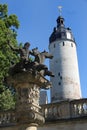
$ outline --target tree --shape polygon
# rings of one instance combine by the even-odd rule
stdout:
[[[7,89],[3,91],[1,95],[0,93],[0,109],[6,111],[4,110],[14,109],[15,107],[15,99],[10,90],[8,89]]]
[[[18,56],[12,52],[13,51],[9,48],[8,44],[8,40],[10,40],[13,45],[13,46],[17,46],[17,42],[16,38],[17,34],[16,30],[17,30],[19,26],[19,22],[16,15],[12,14],[14,15],[8,15],[8,8],[6,4],[0,4],[0,109],[6,109],[4,110],[12,108],[12,103],[14,104],[13,100],[13,96],[12,96],[11,92],[7,86],[4,81],[4,78],[8,75],[8,71],[11,64],[16,63],[18,60]],[[12,102],[9,102],[10,101]]]

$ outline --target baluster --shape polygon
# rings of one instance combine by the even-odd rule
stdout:
[[[44,114],[46,119],[47,117],[48,111],[46,106],[46,108],[44,110]]]
[[[57,118],[60,118],[62,114],[61,115],[61,110],[58,104],[57,109]]]
[[[77,106],[74,102],[72,105],[72,116],[76,116],[77,114]]]
[[[0,124],[2,124],[2,114],[0,114]]]
[[[87,114],[87,103],[85,103],[83,104],[84,114]]]
[[[57,107],[55,105],[53,108],[53,114],[54,118],[57,118]]]

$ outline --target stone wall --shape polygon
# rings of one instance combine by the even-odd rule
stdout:
[[[0,130],[18,130],[18,127],[13,127],[15,126],[11,127],[13,126],[9,127],[1,127]]]
[[[42,126],[37,128],[37,130],[87,130],[87,119],[85,118],[81,118],[83,119],[75,120],[77,119],[71,120],[67,120],[63,121],[53,122],[46,123],[46,124]],[[11,127],[8,127],[0,128],[0,130],[20,130],[18,127],[13,127],[15,126]],[[25,130],[25,129],[21,127],[21,130],[24,130]]]
[[[87,130],[87,119],[83,120],[85,119],[80,119],[77,121],[70,121],[56,122],[52,122],[51,124],[51,122],[47,124],[44,126],[38,128],[38,130]]]

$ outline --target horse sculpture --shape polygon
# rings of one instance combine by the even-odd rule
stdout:
[[[32,50],[32,55],[35,56],[34,62],[33,69],[39,71],[42,75],[46,76],[46,75],[54,77],[54,76],[51,71],[49,71],[47,66],[45,65],[44,64],[45,59],[48,58],[52,59],[53,57],[51,54],[44,50],[43,52],[39,52],[38,49],[39,48],[35,48],[33,49]]]
[[[35,48],[33,49],[30,51],[29,51],[31,55],[35,56],[34,57],[34,61],[27,60],[23,60],[23,62],[21,62],[21,60],[16,64],[14,64],[11,68],[10,66],[9,73],[13,75],[16,73],[18,73],[22,71],[30,71],[31,69],[32,73],[33,71],[35,75],[38,71],[42,76],[46,76],[46,75],[54,77],[54,76],[51,71],[49,71],[47,66],[45,65],[44,64],[45,59],[48,58],[52,59],[53,57],[51,54],[44,50],[43,52],[39,52],[38,49],[39,48]],[[12,46],[11,48],[13,48]]]

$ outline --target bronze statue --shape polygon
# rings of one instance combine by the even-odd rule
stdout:
[[[35,57],[34,64],[36,65],[34,65],[36,70],[43,74],[45,76],[46,75],[54,77],[54,76],[51,71],[49,71],[47,66],[45,65],[44,64],[45,59],[48,58],[52,59],[53,57],[51,54],[44,50],[43,52],[39,52],[38,49],[39,48],[35,48],[33,49],[32,50],[32,55],[36,56]]]
[[[30,45],[29,41],[28,43],[27,41],[22,48],[18,47],[20,48],[16,48],[11,45],[9,41],[8,43],[9,47],[14,51],[15,51],[20,54],[20,61],[22,64],[28,61],[29,60],[29,56],[31,52],[29,49]]]
[[[47,76],[46,75],[54,77],[54,76],[51,71],[49,71],[47,66],[45,65],[44,64],[45,59],[48,58],[52,59],[53,57],[52,55],[45,51],[41,52],[38,51],[38,48],[35,48],[31,50],[29,50],[30,44],[31,43],[27,42],[23,45],[25,46],[21,48],[15,48],[10,44],[12,43],[8,42],[9,47],[14,51],[15,51],[20,54],[20,61],[15,65],[14,65],[10,68],[10,72],[11,74],[18,73],[22,71],[27,71],[31,70],[35,75],[37,71],[38,72],[43,76]],[[35,57],[34,60],[35,61],[29,61],[29,56],[32,55]]]
[[[12,50],[16,52],[20,55],[20,59],[18,63],[13,65],[14,66],[11,66],[10,70],[11,74],[12,72],[13,74],[22,70],[25,70],[24,65],[25,67],[25,63],[26,65],[29,61],[29,57],[31,53],[30,49],[29,51],[30,43],[28,42],[26,42],[22,48],[18,47],[20,48],[16,48],[11,45],[10,41],[8,41],[8,44],[11,49]]]

